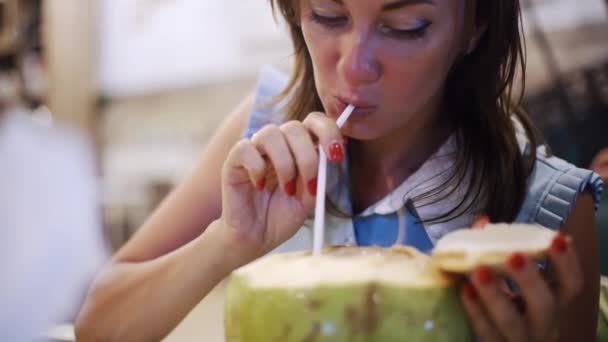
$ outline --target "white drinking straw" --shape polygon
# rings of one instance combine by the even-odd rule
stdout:
[[[327,171],[327,158],[322,146],[319,144],[319,163],[317,181],[318,179],[317,188],[317,193],[315,207],[315,214],[313,236],[313,255],[320,255],[322,250],[324,235],[325,200]],[[354,110],[356,108],[352,105],[348,105],[336,121],[338,128],[342,128],[345,123]]]

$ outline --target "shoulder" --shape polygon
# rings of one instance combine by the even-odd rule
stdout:
[[[528,178],[527,187],[527,193],[520,211],[516,218],[516,222],[524,222],[537,223],[552,229],[556,229],[564,225],[573,211],[577,206],[577,200],[583,192],[587,191],[589,199],[592,204],[592,211],[598,209],[603,187],[603,183],[598,175],[589,170],[578,167],[560,158],[548,155],[542,145],[538,150],[538,154],[532,171]],[[578,206],[578,211],[585,210],[583,203],[588,201],[582,201]]]
[[[273,123],[277,124],[284,121],[284,117],[280,111],[282,106],[284,105],[284,101],[277,101],[277,97],[285,88],[289,81],[288,75],[271,66],[263,66],[259,71],[253,96],[253,100],[245,128],[242,134],[242,137],[249,138],[263,126]]]

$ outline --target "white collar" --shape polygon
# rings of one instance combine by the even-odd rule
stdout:
[[[357,216],[363,217],[375,214],[384,215],[395,213],[405,206],[408,200],[440,185],[444,182],[455,162],[456,144],[456,138],[453,133],[440,148],[430,157],[425,161],[421,167],[385,197],[369,207]],[[330,199],[344,212],[352,215],[352,204],[350,200],[348,185],[344,180],[348,175],[348,158],[339,166],[334,164],[328,167],[328,186]],[[444,209],[463,195],[456,190],[454,193],[433,204],[425,204],[433,201],[433,197],[424,201],[425,203],[416,203],[417,210],[422,219],[427,219],[440,214]],[[444,190],[436,195],[442,198]],[[344,174],[340,177],[340,167]]]

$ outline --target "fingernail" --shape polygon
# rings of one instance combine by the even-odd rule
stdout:
[[[296,180],[294,179],[286,184],[285,187],[285,192],[290,196],[294,196],[296,193]]]
[[[471,283],[467,281],[463,286],[464,295],[469,299],[473,301],[477,300],[478,296],[477,292],[475,288]]]
[[[507,261],[508,264],[510,268],[516,271],[523,269],[526,263],[526,258],[524,254],[519,252],[512,255],[511,255]]]
[[[264,177],[257,182],[256,187],[259,191],[263,191],[266,185],[266,180]]]
[[[553,239],[551,247],[554,251],[561,253],[565,253],[566,252],[568,247],[568,243],[565,237],[562,233],[560,233]]]
[[[316,196],[317,188],[317,178],[315,178],[311,180],[307,183],[308,192],[313,196]]]
[[[480,284],[485,286],[491,284],[493,280],[493,276],[490,270],[486,267],[483,267],[483,266],[478,268],[475,272],[474,276],[476,279]]]
[[[488,216],[484,215],[479,215],[475,217],[472,227],[475,228],[482,228],[487,225],[490,224],[490,220]]]
[[[335,143],[330,146],[329,153],[330,160],[334,161],[335,162],[341,162],[344,156],[342,147],[339,143]]]

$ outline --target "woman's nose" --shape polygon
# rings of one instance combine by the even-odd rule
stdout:
[[[341,53],[339,65],[339,71],[347,82],[352,86],[357,86],[375,82],[380,78],[381,71],[378,63],[371,43],[365,34],[352,34],[345,36],[341,46]]]

